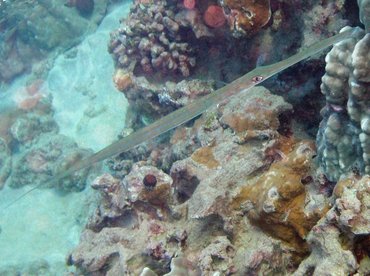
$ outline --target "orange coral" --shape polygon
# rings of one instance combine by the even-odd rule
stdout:
[[[39,79],[33,82],[29,85],[18,90],[15,95],[14,99],[19,109],[27,111],[32,109],[37,106],[37,105],[42,98],[43,96],[43,87],[44,81]]]
[[[307,215],[304,209],[306,196],[306,190],[300,179],[305,177],[309,171],[312,157],[315,152],[313,144],[309,142],[302,142],[296,144],[290,153],[284,152],[285,158],[278,162],[272,164],[268,171],[261,175],[253,185],[247,185],[243,187],[236,198],[234,205],[235,208],[246,207],[248,210],[248,216],[251,220],[270,234],[283,240],[289,243],[299,251],[305,251],[307,248],[304,242],[305,237],[318,220],[328,210],[315,210],[318,211]]]
[[[124,91],[131,86],[132,86],[133,82],[131,73],[127,72],[126,71],[122,69],[118,69],[115,73],[113,77],[113,81],[117,89],[122,92]]]
[[[270,1],[268,0],[225,0],[224,2],[225,8],[230,9],[231,13],[228,17],[229,24],[231,29],[238,32],[251,34],[256,32],[260,29],[267,24],[271,16]]]
[[[205,12],[203,17],[206,24],[208,26],[213,28],[217,28],[221,27],[225,24],[226,20],[224,15],[223,10],[220,6],[214,5],[210,5]]]

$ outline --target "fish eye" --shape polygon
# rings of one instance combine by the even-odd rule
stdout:
[[[263,80],[263,77],[261,76],[256,76],[252,78],[252,81],[255,82],[259,82]]]

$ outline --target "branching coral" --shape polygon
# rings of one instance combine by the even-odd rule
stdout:
[[[138,70],[148,74],[159,71],[165,74],[169,74],[181,75],[186,77],[190,75],[191,69],[195,66],[196,62],[194,54],[194,49],[188,41],[188,37],[192,35],[191,28],[182,28],[176,20],[174,11],[167,5],[165,1],[161,1],[154,4],[147,5],[137,4],[133,7],[129,16],[124,22],[123,26],[112,34],[109,50],[114,56],[118,67],[125,68],[129,70]]]

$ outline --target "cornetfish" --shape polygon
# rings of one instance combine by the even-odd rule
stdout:
[[[47,182],[38,184],[12,201],[2,208],[3,211],[25,196],[43,185],[58,181],[79,170],[90,167],[91,165],[128,150],[144,142],[154,138],[190,120],[203,113],[212,106],[217,104],[234,95],[244,92],[253,87],[261,83],[272,76],[301,61],[314,55],[332,45],[350,37],[361,29],[358,26],[357,28],[348,29],[344,28],[340,33],[311,45],[300,52],[282,61],[272,64],[258,67],[248,73],[219,89],[169,114],[149,125],[117,141],[88,157],[77,162],[66,170],[59,173],[53,177]]]

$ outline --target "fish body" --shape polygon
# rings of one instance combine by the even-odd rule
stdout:
[[[355,28],[344,30],[338,34],[313,44],[302,51],[282,61],[269,65],[258,67],[227,85],[205,96],[200,99],[169,114],[149,125],[113,143],[105,148],[90,156],[77,162],[68,169],[51,178],[49,182],[45,183],[40,183],[28,191],[11,202],[2,209],[3,211],[28,194],[40,187],[44,185],[59,181],[75,172],[93,165],[108,158],[126,151],[144,142],[152,139],[192,119],[201,114],[211,107],[234,95],[248,91],[251,88],[261,83],[272,76],[317,53],[336,43],[348,38],[352,36],[354,32],[358,32],[361,28]]]

